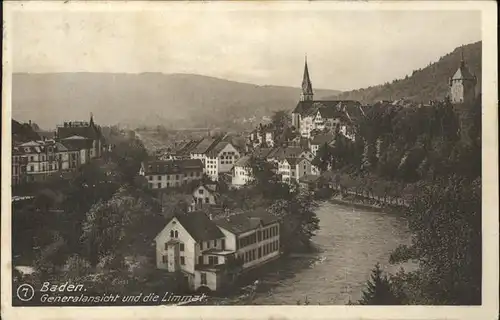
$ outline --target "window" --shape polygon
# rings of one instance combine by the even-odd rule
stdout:
[[[260,243],[262,236],[262,235],[260,230],[258,231],[257,232],[257,238]]]
[[[216,247],[217,247],[217,240],[213,240],[213,246]]]
[[[221,239],[221,249],[224,250],[225,250],[225,239]]]
[[[203,194],[204,192],[204,190],[203,189],[199,189],[198,192],[199,194]]]
[[[153,176],[148,176],[150,182],[151,181],[153,180]]]
[[[206,273],[201,273],[201,284],[203,285],[207,285],[207,277]]]
[[[205,203],[209,204],[208,203],[210,202],[208,197],[205,197]]]
[[[179,179],[179,175],[177,174],[176,173],[175,179],[178,180]]]
[[[178,238],[178,231],[176,231],[178,230],[174,231],[174,237],[177,238]]]
[[[181,265],[185,265],[185,258],[186,257],[182,256],[180,258],[180,263]]]
[[[203,241],[201,241],[200,244],[200,250],[203,250]]]
[[[185,250],[184,243],[180,243],[180,251],[184,251]]]
[[[161,183],[157,183],[157,188],[161,188]]]
[[[199,256],[198,259],[198,264],[203,265],[203,256]]]
[[[218,257],[214,256],[209,256],[209,264],[212,265],[217,265],[218,263]]]
[[[174,232],[172,229],[170,232],[170,237],[173,238],[174,236]]]
[[[168,250],[168,243],[163,244],[165,245],[164,249],[167,250]]]
[[[258,258],[261,258],[262,254],[262,247],[259,247],[258,250]]]
[[[167,255],[163,255],[162,258],[162,262],[163,264],[167,264],[168,262],[168,256]]]
[[[161,180],[162,177],[159,175],[157,177],[158,180]]]

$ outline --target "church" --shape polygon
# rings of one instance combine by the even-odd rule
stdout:
[[[328,131],[340,133],[353,141],[356,135],[352,134],[354,125],[360,118],[366,115],[360,102],[352,100],[315,100],[312,85],[309,74],[308,64],[306,58],[304,69],[300,100],[295,108],[292,112],[292,124],[304,138],[311,139],[315,131]]]

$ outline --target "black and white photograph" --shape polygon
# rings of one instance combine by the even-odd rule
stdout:
[[[108,316],[117,318],[122,307],[157,308],[162,316],[174,309],[177,315],[206,307],[252,306],[256,309],[294,305],[305,316],[322,306],[338,306],[359,311],[370,306],[468,306],[490,310],[482,319],[498,319],[498,195],[485,194],[498,189],[497,152],[497,91],[495,39],[485,31],[486,8],[494,14],[496,3],[479,1],[468,9],[464,6],[421,9],[380,3],[294,2],[98,2],[46,2],[5,3],[10,9],[4,24],[4,65],[9,67],[9,90],[3,90],[2,167],[2,309],[31,310],[40,318],[49,307],[85,307],[82,316],[98,307],[109,307]],[[335,318],[335,311],[327,311],[322,318]],[[232,311],[233,318],[248,312]],[[196,320],[209,316],[197,313]]]

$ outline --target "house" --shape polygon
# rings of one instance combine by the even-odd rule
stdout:
[[[275,130],[271,124],[264,125],[260,124],[259,127],[252,131],[248,137],[247,142],[252,148],[263,147],[270,147],[270,148],[274,147],[275,142]]]
[[[271,162],[278,163],[278,162],[287,158],[304,158],[310,161],[314,160],[314,155],[308,150],[301,147],[296,147],[289,146],[285,147],[279,147],[272,150],[267,156],[267,160]]]
[[[328,132],[329,133],[324,133],[317,135],[311,140],[310,145],[310,150],[315,158],[320,147],[324,145],[333,146],[335,142],[335,134]]]
[[[319,188],[324,184],[323,180],[324,180],[320,175],[306,174],[299,178],[299,187],[303,190],[308,190],[313,191]]]
[[[280,247],[279,238],[280,232],[279,219],[265,212],[257,210],[214,220],[202,212],[197,211],[173,216],[155,238],[156,250],[156,264],[158,269],[163,269],[169,272],[183,272],[191,290],[206,289],[217,291],[222,289],[234,279],[236,269],[238,273],[263,264],[279,257]]]
[[[28,182],[43,181],[50,175],[58,171],[59,169],[59,164],[56,156],[57,152],[56,146],[54,140],[47,140],[45,141],[31,141],[20,144],[16,152],[16,157],[17,156],[25,159],[19,161],[24,165],[26,165],[26,181]]]
[[[180,215],[174,215],[167,223],[163,230],[155,237],[156,249],[156,264],[158,269],[163,269],[169,272],[182,272],[185,276],[190,289],[196,290],[203,286],[215,291],[221,286],[223,268],[226,256],[234,253],[229,250],[225,250],[225,236],[221,230],[215,225],[205,213],[195,211]],[[205,253],[211,249],[216,249],[219,255],[209,254]]]
[[[57,126],[56,136],[58,140],[62,140],[71,137],[82,137],[90,140],[90,145],[88,158],[92,159],[101,157],[104,149],[104,145],[105,141],[103,136],[101,132],[101,128],[95,124],[91,113],[89,122],[83,121],[75,121],[65,122],[61,125]]]
[[[11,174],[12,178],[11,181],[13,186],[17,185],[22,184],[26,181],[26,174],[28,158],[24,156],[24,152],[22,151],[20,147],[12,147],[12,170]]]
[[[65,147],[74,151],[74,152],[78,151],[79,165],[89,163],[92,158],[91,154],[92,154],[93,145],[96,143],[91,139],[81,136],[73,135],[75,136],[70,136],[60,140],[60,141]]]
[[[161,189],[166,188],[179,187],[195,180],[200,180],[203,175],[203,169],[204,165],[200,159],[185,159],[181,160],[168,160],[164,161],[160,160],[155,160],[142,162],[139,174],[145,177],[148,182],[149,188],[154,189]]]
[[[237,188],[244,186],[248,184],[253,181],[253,177],[252,170],[250,166],[250,156],[243,156],[237,161],[232,169],[232,178],[231,185]]]
[[[220,138],[210,137],[205,137],[199,141],[195,144],[191,145],[190,150],[190,158],[193,159],[199,159],[205,164],[207,152],[221,140]]]
[[[195,208],[199,208],[203,205],[216,205],[220,203],[220,194],[217,189],[218,189],[217,184],[214,183],[210,184],[201,183],[192,191],[193,200]]]
[[[282,160],[278,164],[278,173],[281,177],[283,182],[289,183],[293,181],[299,182],[299,179],[303,176],[312,173],[311,167],[311,163],[308,159],[302,158],[287,158]]]

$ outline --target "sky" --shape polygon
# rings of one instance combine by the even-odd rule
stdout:
[[[479,11],[363,11],[315,10],[311,5],[303,10],[273,10],[271,6],[265,10],[205,10],[199,7],[189,10],[177,7],[159,11],[50,11],[16,11],[13,17],[12,36],[13,71],[41,73],[62,72],[88,72],[133,73],[150,72],[199,74],[262,85],[300,86],[305,56],[307,56],[313,88],[348,90],[375,85],[403,77],[414,70],[428,65],[459,46],[481,40],[481,20]]]

